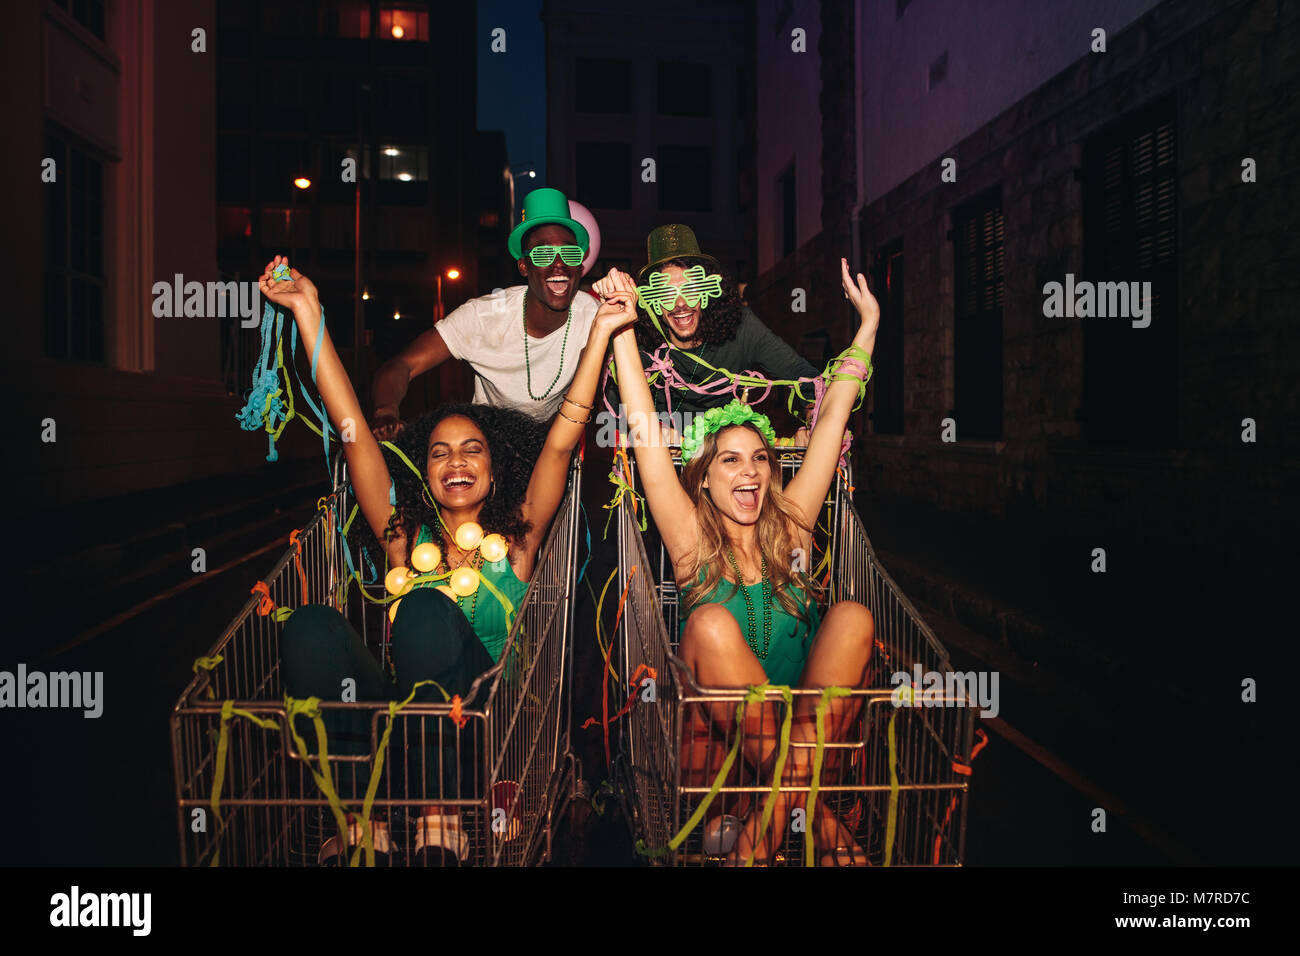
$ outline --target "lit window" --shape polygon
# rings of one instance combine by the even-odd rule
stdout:
[[[428,42],[428,10],[402,6],[381,6],[379,20],[378,39]]]

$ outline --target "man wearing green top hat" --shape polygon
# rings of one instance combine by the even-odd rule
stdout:
[[[372,386],[374,406],[373,430],[378,439],[390,439],[403,429],[398,409],[411,380],[452,357],[468,361],[475,373],[474,403],[513,407],[543,421],[549,421],[559,409],[577,366],[599,304],[594,295],[579,295],[579,281],[590,238],[585,227],[571,217],[567,197],[556,189],[539,187],[524,197],[522,221],[509,234],[507,247],[526,283],[467,301],[376,371]]]
[[[820,375],[820,371],[765,326],[741,300],[736,284],[714,258],[702,252],[692,229],[680,223],[657,227],[647,237],[647,262],[636,275],[639,316],[634,331],[645,362],[667,342],[667,355],[677,373],[689,384],[700,385],[720,378],[714,368],[737,373],[760,370],[770,378],[788,380]],[[652,388],[657,411],[665,412],[670,398],[672,412],[692,415],[727,404],[734,396],[729,392],[709,396],[685,388]],[[614,289],[608,276],[594,283],[596,294],[605,295]],[[612,381],[606,394],[615,408],[619,402]]]

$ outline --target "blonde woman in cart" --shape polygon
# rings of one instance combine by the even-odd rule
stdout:
[[[847,419],[869,369],[880,310],[861,273],[855,283],[842,259],[842,288],[860,315],[859,329],[823,399],[801,468],[783,489],[771,425],[766,418],[738,402],[697,417],[682,441],[683,470],[679,479],[668,449],[656,441],[635,449],[642,489],[672,564],[681,599],[680,655],[703,687],[743,688],[768,682],[805,688],[865,687],[875,633],[871,612],[859,602],[838,601],[819,619],[810,579],[791,558],[796,551],[811,554],[814,520],[835,476]],[[767,861],[781,844],[793,810],[804,805],[804,794],[781,792],[769,831],[759,845],[760,807],[743,822],[731,861]],[[633,332],[629,328],[613,337],[620,396],[629,414],[654,419],[655,409]],[[812,827],[823,862],[865,864],[865,855],[843,823],[820,801]],[[751,712],[746,729],[746,758],[769,774],[776,758],[776,709],[766,705]],[[806,786],[811,776],[812,748],[790,747],[783,775],[785,786]],[[827,718],[826,740],[842,737],[856,714],[856,706],[845,699],[832,699]],[[793,740],[815,741],[811,701],[801,696],[792,733]],[[630,276],[614,270],[595,287],[602,295],[628,295],[637,290]],[[735,722],[732,705],[717,705],[709,716],[722,728]],[[856,363],[861,370],[858,381],[844,374]]]

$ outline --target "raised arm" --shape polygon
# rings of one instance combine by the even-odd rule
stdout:
[[[424,331],[400,353],[382,365],[375,374],[372,383],[372,395],[374,409],[372,425],[376,439],[391,440],[404,428],[400,418],[400,404],[407,392],[410,381],[415,377],[429,371],[452,356],[439,331],[435,328]]]
[[[592,324],[587,343],[582,352],[577,369],[558,413],[554,419],[532,474],[523,506],[523,514],[532,526],[525,544],[530,553],[538,546],[562,500],[571,458],[595,412],[596,394],[611,336],[620,328],[636,320],[632,297],[615,296],[601,305]]]
[[[640,485],[662,540],[675,567],[697,547],[695,508],[681,484],[668,449],[660,439],[658,419],[633,330],[629,326],[614,337],[613,346],[621,400],[627,412],[630,433],[637,439],[633,445],[640,474]],[[635,296],[635,285],[630,276],[612,269],[609,276],[613,286],[620,293]]]
[[[350,423],[354,440],[342,443],[352,485],[362,512],[378,539],[383,542],[391,511],[389,500],[390,476],[385,459],[363,416],[359,401],[322,320],[322,313],[315,285],[296,269],[290,269],[291,279],[278,281],[271,280],[271,272],[281,264],[288,265],[287,257],[275,256],[259,279],[259,289],[268,300],[292,311],[307,355],[315,354],[318,337],[322,337],[316,371],[316,384],[330,421],[341,435]]]
[[[839,459],[843,436],[858,390],[858,381],[841,379],[831,383],[823,399],[817,423],[811,434],[802,466],[785,489],[786,495],[796,504],[811,523],[819,510],[833,479]],[[849,272],[847,260],[842,259],[842,284],[846,294],[860,315],[861,322],[853,343],[869,355],[873,353],[880,312],[878,304],[869,290],[865,276],[859,272],[855,283]]]

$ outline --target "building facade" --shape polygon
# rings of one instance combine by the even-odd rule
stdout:
[[[50,1],[14,5],[1,39],[8,71],[6,112],[9,144],[0,160],[10,191],[10,228],[4,231],[4,258],[10,268],[10,331],[1,361],[9,440],[20,467],[5,469],[14,494],[28,511],[164,485],[253,465],[266,454],[233,427],[234,402],[222,381],[219,320],[202,317],[156,318],[153,307],[155,283],[181,275],[198,281],[217,278],[216,224],[214,214],[215,4],[211,1],[117,3]],[[202,30],[207,53],[193,52],[195,30]]]
[[[273,252],[294,253],[334,310],[328,317],[335,340],[349,351],[354,337],[356,186],[342,175],[344,161],[355,160],[361,189],[362,323],[379,362],[391,356],[434,321],[441,291],[443,315],[479,292],[480,173],[475,94],[476,20],[473,6],[365,0],[260,4],[245,0],[219,0],[218,207],[221,270],[232,277],[258,273]],[[432,400],[463,385],[461,370],[455,364],[417,385]],[[367,362],[356,378],[365,383],[374,363]],[[311,182],[305,190],[294,186],[299,177]]]
[[[645,263],[647,233],[658,225],[679,221],[693,227],[703,247],[743,281],[753,279],[753,103],[751,23],[746,4],[724,0],[705,2],[670,0],[651,9],[630,2],[604,3],[591,0],[547,0],[543,8],[548,99],[546,183],[591,208],[601,228],[601,257],[594,269],[601,274],[612,266],[634,271]]]
[[[1298,275],[1271,264],[1294,260],[1296,238],[1284,223],[1296,200],[1285,157],[1300,122],[1292,87],[1300,16],[1284,2],[1073,3],[1068,10],[1025,2],[987,5],[891,0],[820,6],[821,231],[810,234],[800,210],[795,249],[763,271],[757,295],[770,324],[825,329],[832,352],[842,347],[854,325],[833,270],[842,254],[868,274],[882,310],[875,376],[857,426],[860,487],[922,500],[943,509],[1051,522],[1078,530],[1104,523],[1151,535],[1186,528],[1189,513],[1204,517],[1207,526],[1236,521],[1268,523],[1282,509],[1282,482],[1295,461],[1294,349],[1284,299],[1293,296]],[[760,153],[759,236],[782,183],[777,170],[792,145],[764,143]],[[789,313],[791,289],[809,289],[808,317]],[[759,115],[796,110],[788,100],[759,103]],[[856,164],[832,151],[855,142]],[[1085,285],[1099,296],[1084,304]],[[775,28],[760,20],[759,37]]]

